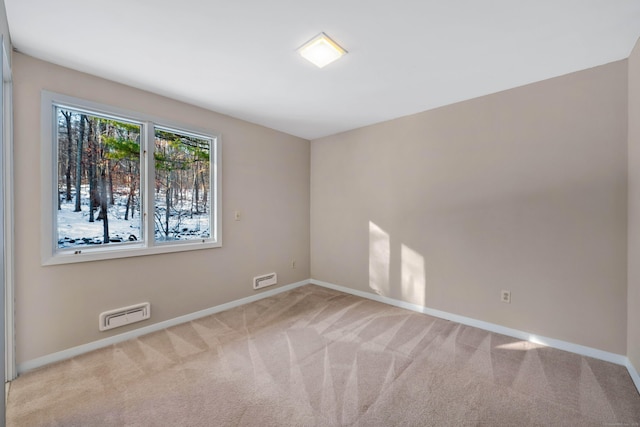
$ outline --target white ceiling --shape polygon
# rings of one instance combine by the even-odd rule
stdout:
[[[373,0],[179,0],[4,0],[14,47],[25,54],[153,92],[308,139],[313,139],[627,58],[640,34],[640,0]],[[347,56],[320,70],[297,55],[295,49],[323,30],[350,52]]]

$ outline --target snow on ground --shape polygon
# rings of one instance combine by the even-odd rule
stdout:
[[[60,248],[71,247],[88,244],[103,244],[103,221],[89,222],[89,208],[86,204],[81,206],[82,212],[74,212],[75,205],[74,201],[68,202],[61,202],[61,210],[57,211],[58,229],[58,243]],[[124,220],[124,206],[116,205],[108,208],[109,214],[108,222],[110,239],[123,239],[123,241],[136,240],[140,240],[140,232],[141,226],[139,212],[136,211],[134,219]],[[94,217],[98,216],[99,209],[94,212]]]
[[[74,212],[75,200],[72,196],[72,201],[67,202],[63,200],[57,213],[58,235],[58,248],[71,248],[81,246],[103,244],[103,222],[96,219],[94,223],[89,222],[89,213],[88,198],[82,197],[81,212]],[[137,209],[133,218],[130,211],[128,220],[124,219],[126,203],[126,197],[116,197],[116,203],[108,208],[108,215],[109,235],[111,243],[137,241],[141,240],[141,220],[140,213]],[[181,240],[209,238],[209,218],[208,214],[191,215],[188,210],[181,212],[179,223],[178,233],[166,239],[163,233],[156,229],[155,236],[156,240]],[[177,227],[178,215],[174,215],[170,221],[170,227]],[[94,218],[98,216],[100,209],[95,209]]]

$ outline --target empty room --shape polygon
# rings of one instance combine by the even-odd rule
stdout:
[[[640,11],[638,0],[450,1],[180,1],[0,0],[1,67],[0,234],[2,241],[2,361],[6,390],[1,419],[9,426],[411,426],[640,425]]]

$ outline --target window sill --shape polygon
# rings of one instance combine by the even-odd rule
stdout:
[[[157,243],[156,246],[148,247],[141,244],[130,245],[124,246],[120,245],[112,247],[94,247],[77,249],[72,249],[55,253],[53,256],[43,257],[42,265],[45,266],[76,263],[143,256],[170,253],[216,248],[221,247],[221,242],[217,241],[208,240],[195,242],[189,241],[165,243]]]

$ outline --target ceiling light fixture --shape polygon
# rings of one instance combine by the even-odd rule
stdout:
[[[298,51],[300,55],[321,69],[342,56],[348,52],[340,46],[322,31],[321,33],[316,36],[299,48]]]

